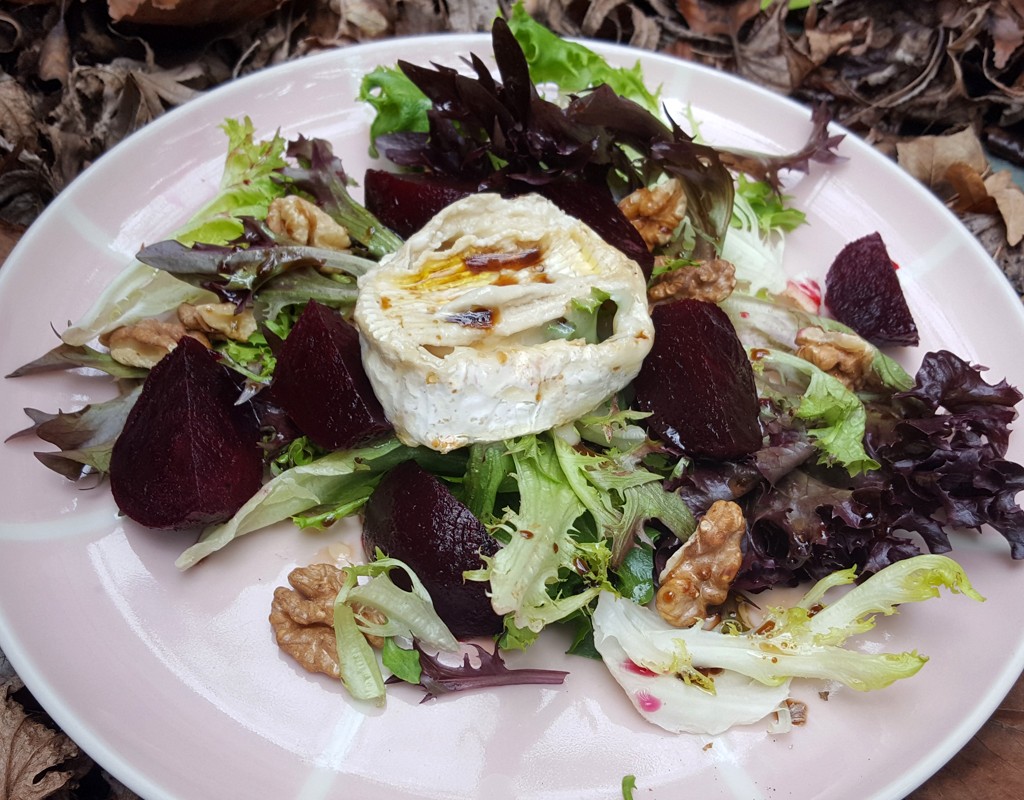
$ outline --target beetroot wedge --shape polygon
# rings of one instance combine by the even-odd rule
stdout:
[[[371,554],[378,548],[388,555],[404,562],[413,569],[431,595],[437,613],[457,637],[491,635],[502,630],[502,620],[492,609],[486,593],[488,584],[463,580],[463,571],[482,568],[481,554],[492,555],[497,549],[497,543],[467,508],[452,495],[445,484],[411,460],[393,468],[381,481],[364,507],[363,547],[366,553]],[[398,582],[402,575],[393,570],[392,577]]]
[[[759,405],[750,361],[728,317],[717,305],[692,298],[655,306],[652,313],[655,330],[654,345],[634,383],[637,409],[652,412],[647,421],[650,430],[688,455],[722,460],[739,458],[761,448],[762,436],[759,421]]]
[[[401,237],[407,238],[420,229],[441,210],[455,201],[475,192],[476,188],[472,183],[434,175],[408,173],[398,174],[381,170],[368,169],[364,175],[365,207],[382,222]]]
[[[261,487],[263,474],[258,425],[250,403],[235,405],[240,391],[227,369],[218,362],[215,355],[194,339],[185,336],[175,349],[154,367],[113,448],[109,471],[113,497],[124,515],[149,528],[168,529],[190,528],[226,520]]]
[[[918,330],[905,299],[893,262],[880,235],[873,233],[846,245],[836,257],[826,276],[825,304],[836,319],[853,329],[866,340],[878,346],[893,345],[916,346],[919,342]]]
[[[300,430],[319,446],[331,450],[352,448],[388,433],[392,429],[363,369],[358,334],[337,312],[311,299],[276,354],[277,359],[272,386],[273,397]]]

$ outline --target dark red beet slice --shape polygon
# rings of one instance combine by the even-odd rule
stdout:
[[[759,421],[759,405],[750,361],[727,315],[716,304],[690,299],[684,299],[653,307],[652,315],[655,331],[654,345],[634,383],[637,409],[653,413],[647,420],[649,429],[690,456],[723,459],[739,458],[761,448],[762,437]]]
[[[826,276],[825,304],[837,320],[854,329],[859,335],[878,346],[893,345],[916,346],[919,342],[918,330],[907,304],[897,276],[895,266],[880,235],[873,233],[846,245],[836,257]]]
[[[264,473],[257,420],[250,404],[235,405],[240,390],[227,369],[218,362],[216,356],[195,340],[185,336],[175,349],[154,367],[113,448],[110,467],[110,480],[113,497],[123,513],[146,527],[164,529],[190,528],[226,520],[260,488]]]
[[[358,334],[337,312],[310,299],[290,333],[278,350],[272,386],[273,397],[300,430],[321,447],[332,450],[351,448],[388,433],[392,429],[363,369]]]
[[[441,210],[452,203],[477,191],[474,184],[454,179],[422,174],[398,174],[380,170],[368,169],[364,179],[364,200],[366,208],[384,224],[403,238],[407,238],[420,229]]]
[[[554,182],[535,187],[535,191],[549,199],[566,213],[584,222],[596,232],[603,240],[612,245],[637,262],[646,278],[650,278],[654,262],[653,256],[639,232],[617,206],[611,194],[606,188],[578,180]]]
[[[486,594],[488,584],[463,580],[463,571],[482,568],[480,554],[491,555],[497,550],[497,543],[467,508],[451,494],[445,484],[411,460],[393,468],[381,481],[364,507],[363,547],[366,553],[371,555],[378,547],[387,555],[407,563],[418,576],[430,594],[437,612],[457,637],[491,635],[502,630],[502,618],[494,613]],[[396,570],[390,574],[397,584],[402,576]]]

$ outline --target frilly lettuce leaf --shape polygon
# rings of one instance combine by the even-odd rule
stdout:
[[[379,66],[363,77],[357,98],[369,104],[376,112],[370,127],[370,153],[375,159],[378,155],[376,140],[383,135],[398,132],[428,132],[427,112],[433,104],[426,96],[397,66]]]
[[[530,76],[535,84],[555,83],[563,93],[576,92],[605,83],[621,96],[634,100],[656,116],[660,113],[658,94],[650,92],[645,85],[639,60],[631,69],[611,67],[604,58],[581,44],[563,39],[532,19],[521,2],[516,2],[508,21],[510,29],[522,48],[529,64]]]
[[[807,380],[795,416],[808,422],[808,433],[821,452],[820,462],[830,464],[839,463],[852,475],[878,469],[880,465],[864,451],[864,439],[867,416],[866,410],[859,398],[838,380],[809,362],[794,355],[778,351],[764,351],[754,366],[761,370],[772,368],[785,375],[800,374]]]
[[[369,618],[360,619],[360,628],[365,633],[382,637],[399,636],[415,640],[431,648],[452,652],[459,651],[459,643],[435,610],[430,595],[412,569],[398,559],[382,557],[378,551],[378,557],[369,564],[346,567],[346,581],[336,599],[336,603],[353,603],[378,610],[388,618],[382,623]],[[389,576],[393,569],[404,571],[411,584],[411,589],[407,591],[398,587]],[[370,579],[364,583],[357,582],[362,576]]]
[[[765,622],[754,631],[741,633],[707,630],[699,625],[685,629],[672,628],[654,612],[607,592],[601,594],[594,616],[595,644],[610,670],[645,719],[675,732],[717,734],[733,726],[754,722],[770,713],[785,699],[791,677],[837,680],[860,691],[882,688],[916,673],[928,659],[914,652],[876,654],[842,648],[848,637],[872,629],[877,614],[893,614],[897,605],[936,597],[940,586],[981,601],[960,566],[945,556],[923,555],[901,561],[882,570],[823,609],[818,609],[827,590],[854,580],[853,570],[843,571],[816,584],[799,603],[788,609],[768,609]],[[723,673],[709,677],[701,670],[722,669]]]
[[[255,140],[255,129],[249,117],[242,120],[228,119],[221,125],[228,138],[228,150],[218,195],[195,214],[192,219],[173,237],[184,244],[199,242],[211,244],[225,244],[241,235],[244,230],[239,218],[244,216],[265,218],[270,201],[287,193],[275,172],[285,166],[285,139],[278,134],[267,140]]]
[[[554,446],[547,435],[530,435],[509,443],[509,452],[512,459],[521,499],[519,509],[507,511],[500,526],[509,536],[509,542],[492,557],[484,557],[485,568],[465,573],[468,580],[490,580],[492,608],[500,615],[511,614],[515,627],[538,632],[549,623],[559,620],[588,605],[600,592],[600,585],[591,585],[579,593],[565,596],[552,596],[549,588],[558,582],[560,570],[576,571],[577,560],[585,555],[574,535],[574,524],[584,511],[584,506],[562,474]]]
[[[611,542],[613,565],[620,563],[647,521],[657,518],[681,540],[685,541],[696,527],[693,515],[679,494],[664,489],[661,476],[631,464],[628,454],[580,452],[559,435],[553,438],[560,467],[568,483],[594,519],[599,534]]]

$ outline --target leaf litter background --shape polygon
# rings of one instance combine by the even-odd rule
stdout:
[[[535,17],[560,33],[629,43],[730,71],[804,103],[827,103],[835,119],[893,158],[946,202],[987,249],[1019,295],[1024,294],[1024,195],[1012,169],[1024,166],[1024,0],[835,0],[778,2],[751,0],[530,0],[524,4]],[[146,123],[206,90],[253,71],[322,50],[390,36],[432,32],[486,30],[500,2],[467,0],[7,0],[0,4],[0,264],[46,204],[103,152]],[[0,652],[0,800],[130,800],[136,796],[103,771],[50,721]],[[1010,800],[1024,795],[1024,690],[1019,683],[988,723],[946,768],[910,796],[916,800],[942,800],[968,796]]]

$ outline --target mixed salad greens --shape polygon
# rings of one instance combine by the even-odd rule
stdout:
[[[125,390],[117,399],[56,415],[29,409],[34,434],[60,448],[38,458],[71,479],[110,472],[116,442],[158,368],[120,362],[94,340],[189,305],[229,303],[256,323],[244,336],[210,337],[209,345],[236,381],[236,405],[257,418],[269,480],[206,529],[177,562],[188,569],[238,538],[285,520],[316,530],[364,510],[390,469],[414,461],[477,519],[497,546],[462,578],[481,583],[498,622],[498,649],[527,649],[549,624],[573,627],[573,653],[602,658],[642,715],[669,730],[714,733],[782,711],[793,677],[829,678],[859,689],[879,688],[915,673],[926,659],[914,653],[874,654],[843,646],[899,604],[934,597],[940,586],[980,599],[958,565],[941,554],[951,550],[946,530],[993,527],[1008,540],[1013,558],[1024,558],[1024,514],[1014,499],[1024,485],[1024,469],[1004,458],[1018,390],[982,380],[979,369],[946,351],[926,354],[915,377],[837,320],[821,314],[817,285],[790,281],[783,268],[784,234],[804,220],[781,193],[780,173],[836,159],[826,114],[815,112],[807,145],[796,153],[774,156],[717,149],[661,115],[660,97],[644,85],[639,67],[617,69],[580,44],[560,40],[517,7],[493,28],[498,77],[474,54],[463,73],[443,66],[385,65],[365,76],[360,97],[375,110],[368,147],[393,163],[392,174],[428,176],[445,202],[464,193],[541,194],[579,216],[635,257],[652,287],[717,259],[735,265],[735,289],[717,302],[752,361],[760,445],[737,457],[710,458],[662,435],[627,387],[588,414],[557,427],[442,453],[384,432],[335,450],[317,443],[282,409],[272,389],[282,347],[311,301],[351,317],[361,278],[402,247],[408,232],[394,232],[348,192],[352,183],[327,141],[259,139],[249,120],[227,120],[228,153],[220,193],[169,240],[146,247],[54,350],[13,374],[88,366],[116,378]],[[349,568],[332,605],[339,675],[355,698],[381,701],[386,687],[368,636],[382,637],[387,671],[434,694],[473,686],[560,679],[542,671],[507,670],[496,650],[477,665],[445,659],[461,645],[435,609],[428,578],[399,559],[369,552],[370,563]],[[666,565],[714,502],[737,502],[746,518],[741,563],[716,622],[673,628],[650,608]],[[619,199],[677,181],[686,209],[654,247],[602,225]],[[299,194],[345,229],[352,243],[344,250],[290,240],[266,221],[272,202]],[[811,328],[856,339],[865,365],[861,382],[852,387],[798,353],[800,332]],[[606,297],[567,309],[544,336],[600,342]],[[747,593],[811,581],[811,587],[795,606],[754,612]],[[833,602],[826,592],[870,575]],[[433,201],[421,194],[412,205],[418,214]]]

